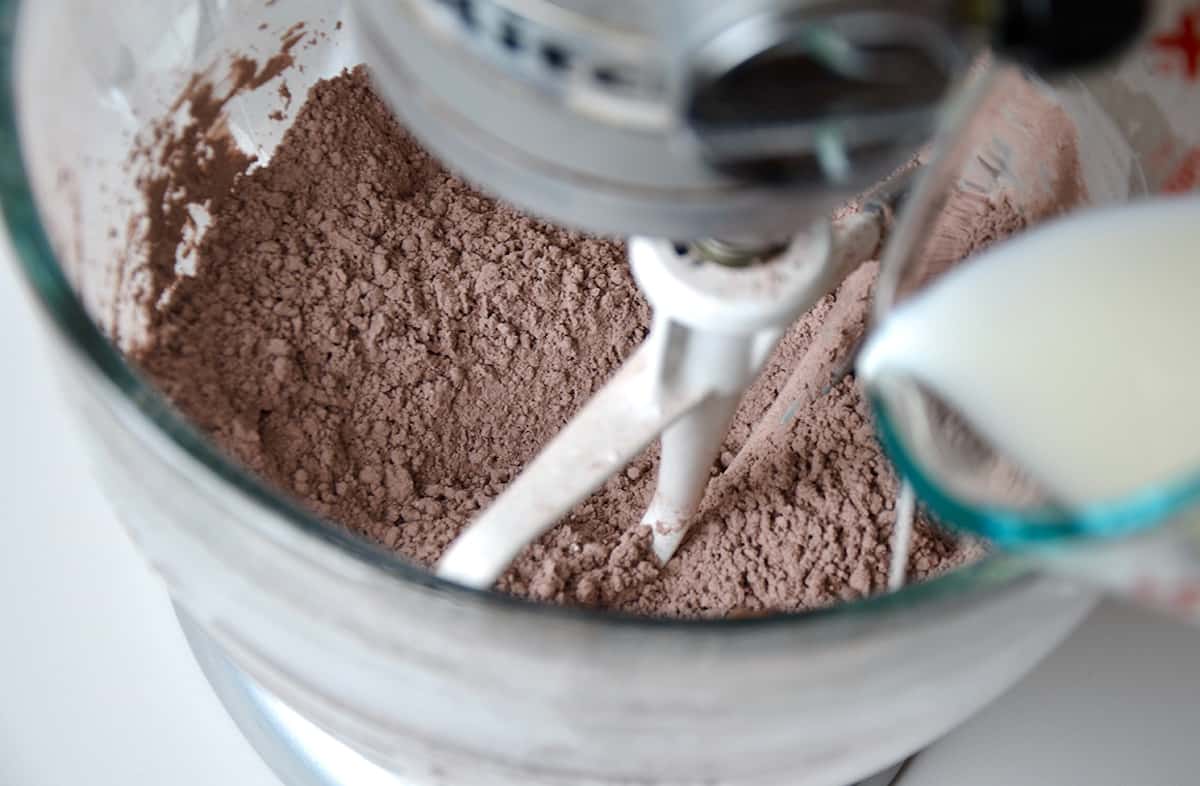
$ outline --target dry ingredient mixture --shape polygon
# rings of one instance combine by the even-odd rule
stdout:
[[[650,314],[630,277],[621,243],[573,233],[529,217],[472,189],[436,162],[399,126],[359,68],[317,84],[268,164],[244,171],[250,160],[224,156],[240,168],[236,176],[206,183],[210,225],[193,252],[194,276],[171,270],[161,262],[177,252],[178,237],[147,237],[149,334],[133,358],[183,412],[228,453],[323,516],[427,567],[645,338]],[[659,566],[638,521],[653,488],[656,454],[649,450],[520,556],[498,585],[505,591],[539,600],[666,616],[724,616],[810,609],[885,589],[897,481],[876,443],[866,406],[851,378],[836,378],[864,327],[876,265],[861,268],[792,328],[743,403],[693,533],[668,566]],[[958,199],[934,250],[952,261],[1078,198],[1067,189],[1056,199],[1022,213],[1006,200]],[[917,522],[909,573],[919,580],[978,557],[978,548]],[[150,203],[165,193],[153,180],[144,191]],[[195,117],[213,107],[210,99],[191,106]]]

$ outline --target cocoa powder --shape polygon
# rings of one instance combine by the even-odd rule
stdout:
[[[431,158],[392,117],[360,68],[316,85],[268,165],[240,174],[213,204],[211,224],[196,250],[196,270],[151,293],[152,331],[134,359],[188,417],[228,453],[317,513],[422,565],[431,566],[447,545],[596,390],[645,337],[650,314],[630,278],[621,243],[574,233],[534,219],[472,189]],[[868,264],[791,328],[742,404],[693,533],[667,567],[657,565],[639,519],[653,487],[657,452],[649,449],[520,556],[499,583],[501,590],[541,600],[668,616],[717,616],[814,608],[880,591],[886,583],[896,481],[874,438],[866,408],[851,379],[834,378],[863,330],[876,268]],[[920,579],[976,557],[976,551],[919,520],[912,546],[911,572]]]

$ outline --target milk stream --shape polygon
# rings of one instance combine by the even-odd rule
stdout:
[[[898,306],[872,333],[857,361],[858,378],[869,388],[896,374],[916,381],[952,407],[991,445],[1027,472],[1052,498],[1069,509],[1122,500],[1133,494],[1184,481],[1200,472],[1200,198],[1188,197],[1082,213],[1039,228],[996,246],[963,264]],[[1200,508],[1177,518],[1188,525],[1157,528],[1146,536],[1032,553],[1045,567],[1200,622]]]

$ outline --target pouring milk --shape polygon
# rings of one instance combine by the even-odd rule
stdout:
[[[1031,231],[979,255],[896,308],[873,333],[859,357],[856,370],[867,386],[883,375],[897,373],[915,379],[956,407],[978,431],[1069,505],[1108,501],[1200,470],[1200,198],[1155,201],[1079,214]]]
[[[978,433],[1033,477],[1068,509],[1109,502],[1200,474],[1200,197],[1153,201],[1081,213],[1035,229],[988,250],[945,275],[895,308],[875,329],[856,362],[859,378],[868,388],[895,374],[914,380],[955,408]],[[1174,591],[1198,596],[1190,612],[1200,617],[1200,583],[1195,554],[1171,556]],[[1119,578],[1108,566],[1110,582],[1125,581],[1124,591],[1144,591],[1157,565]],[[1141,545],[1121,548],[1126,563]]]

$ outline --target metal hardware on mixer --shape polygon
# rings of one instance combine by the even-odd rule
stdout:
[[[741,243],[714,238],[702,238],[695,241],[689,246],[680,247],[689,252],[699,261],[735,268],[745,267],[765,263],[785,250],[786,244]]]
[[[771,183],[805,179],[836,186],[856,179],[860,171],[876,171],[883,160],[893,161],[898,149],[914,150],[931,132],[940,102],[966,59],[963,36],[934,8],[914,4],[842,3],[832,4],[772,4],[756,14],[735,19],[688,53],[683,112],[685,127],[703,157],[718,169]]]

